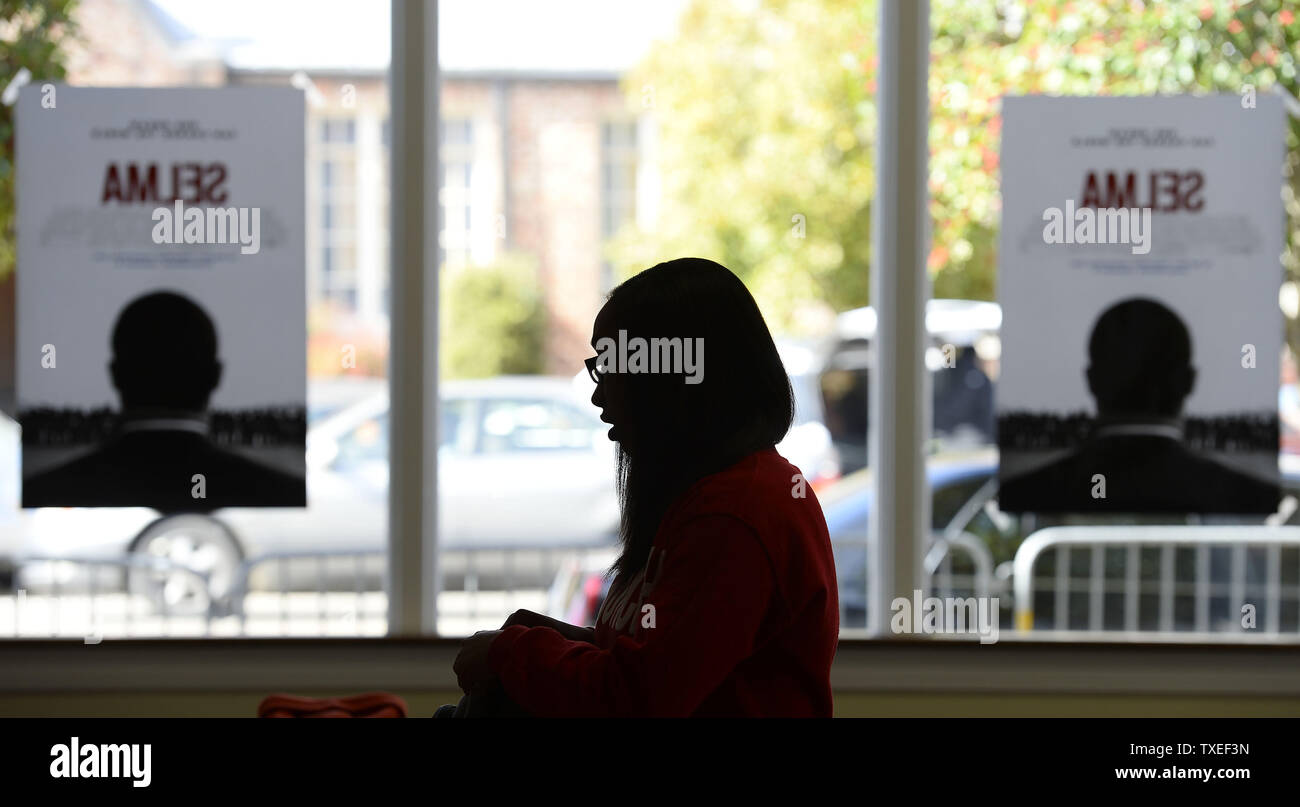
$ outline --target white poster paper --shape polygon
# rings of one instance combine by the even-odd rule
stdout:
[[[1267,513],[1277,506],[1279,352],[1284,332],[1278,303],[1284,226],[1281,200],[1284,123],[1282,105],[1274,97],[1181,97],[1014,97],[1005,99],[1002,150],[1003,219],[998,293],[1003,307],[1002,364],[997,393],[1000,458],[1000,506],[1007,511],[1165,513]]]
[[[30,85],[22,91],[17,108],[17,392],[23,435],[23,506],[150,506],[165,512],[203,512],[225,506],[305,506],[305,407],[304,102],[302,91],[290,88],[128,89]]]

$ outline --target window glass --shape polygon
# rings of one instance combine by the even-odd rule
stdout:
[[[168,519],[146,508],[17,508],[18,430],[7,416],[0,422],[0,636],[381,635],[387,631],[384,579],[387,551],[387,274],[387,150],[389,32],[387,4],[331,3],[329,12],[301,0],[234,0],[219,7],[173,0],[144,3],[84,3],[73,6],[78,36],[64,42],[61,59],[70,84],[84,86],[298,86],[306,95],[305,154],[305,239],[307,307],[307,508],[226,508],[207,515]],[[262,218],[262,239],[284,238],[275,221]],[[12,294],[0,294],[10,307],[0,318],[12,322]]]
[[[707,254],[736,271],[753,293],[781,349],[797,399],[794,426],[778,448],[814,484],[835,548],[846,629],[865,624],[869,474],[868,462],[869,388],[878,350],[869,285],[879,109],[875,3],[814,2],[798,9],[770,3],[609,2],[576,23],[521,0],[509,17],[533,45],[502,36],[498,3],[441,0],[440,13],[439,513],[440,631],[451,634],[496,627],[514,608],[526,607],[576,622],[592,621],[591,597],[551,602],[550,591],[595,592],[619,546],[614,453],[594,410],[585,369],[592,320],[613,285],[667,257]],[[0,518],[0,631],[21,635],[300,635],[384,633],[387,512],[390,128],[388,4],[356,4],[353,14],[320,13],[303,0],[237,0],[215,5],[156,0],[151,4],[115,4],[65,48],[71,84],[109,86],[296,86],[305,92],[309,507],[304,510],[239,508],[196,521],[164,523],[152,512],[7,507]],[[1014,562],[1029,535],[1054,524],[1300,524],[1300,394],[1295,359],[1300,341],[1296,215],[1291,210],[1280,294],[1287,330],[1277,393],[1285,498],[1268,518],[1126,517],[1083,519],[999,510],[993,407],[1000,385],[1002,313],[996,302],[1001,100],[1006,94],[1155,95],[1281,85],[1297,95],[1295,56],[1276,17],[1222,4],[931,0],[928,212],[932,224],[925,362],[933,393],[927,467],[933,518],[926,572],[934,592],[986,590],[1002,599],[1003,620],[1013,625]],[[1300,559],[1293,548],[1215,547],[1192,551],[1121,546],[1047,553],[1035,568],[1031,629],[1217,630],[1232,623],[1229,602],[1246,590],[1279,631],[1300,622]],[[16,504],[19,450],[16,424],[0,417],[0,494]],[[1300,147],[1292,131],[1287,150],[1292,165]],[[1099,610],[1083,594],[1101,587]]]
[[[929,211],[934,222],[927,268],[933,283],[927,363],[934,391],[930,471],[936,530],[951,516],[947,534],[965,533],[973,542],[948,546],[943,563],[970,563],[977,554],[986,562],[985,585],[1001,599],[1003,626],[1033,630],[1106,631],[1126,638],[1144,632],[1242,633],[1240,614],[1230,613],[1229,600],[1237,595],[1278,617],[1272,630],[1295,631],[1297,602],[1282,588],[1269,589],[1262,580],[1294,580],[1299,559],[1293,547],[1225,542],[1201,547],[1143,542],[1132,526],[1258,525],[1290,522],[1295,514],[1294,477],[1288,455],[1296,449],[1296,315],[1293,246],[1283,256],[1286,280],[1278,295],[1288,322],[1278,392],[1284,497],[1273,516],[1011,514],[999,509],[995,478],[998,459],[993,413],[1002,359],[997,247],[1002,207],[999,182],[1003,96],[1039,93],[1068,96],[1239,93],[1243,87],[1277,82],[1295,87],[1294,59],[1277,55],[1286,49],[1285,20],[1243,7],[1191,3],[1119,4],[1103,2],[971,4],[953,0],[931,2]],[[852,342],[844,339],[837,374],[822,379],[836,441],[865,434],[865,424],[854,419],[856,390],[865,388],[870,366],[870,316],[840,321],[861,348],[858,362],[848,359]],[[1097,527],[1091,536],[1112,541],[1035,551],[1024,539],[1051,526]],[[1016,559],[1037,558],[1022,623],[1013,621]],[[1287,142],[1292,163],[1300,144],[1293,135]],[[1294,212],[1286,225],[1295,236]]]

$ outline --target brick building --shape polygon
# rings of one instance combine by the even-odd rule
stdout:
[[[535,4],[495,0],[441,0],[442,134],[444,272],[464,271],[490,263],[504,251],[525,252],[535,258],[547,311],[546,371],[572,374],[587,354],[591,322],[614,278],[601,253],[605,240],[632,217],[649,226],[655,213],[654,124],[650,114],[626,98],[619,79],[656,37],[670,31],[682,3],[613,4],[574,0]],[[304,30],[255,17],[243,20],[240,35],[251,34],[254,47],[233,45],[208,31],[195,32],[183,6],[159,0],[82,0],[78,13],[84,40],[70,53],[69,80],[73,84],[131,86],[290,83],[305,89],[308,97],[307,280],[309,308],[329,307],[334,316],[377,335],[386,331],[388,304],[388,143],[387,42],[350,40],[335,48]]]

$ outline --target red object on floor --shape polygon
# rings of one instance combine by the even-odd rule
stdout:
[[[374,692],[338,698],[309,698],[284,694],[275,694],[268,696],[258,705],[258,718],[403,718],[407,716],[407,705],[403,699],[390,693]]]

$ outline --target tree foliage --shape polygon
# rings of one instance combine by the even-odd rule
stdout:
[[[440,302],[440,352],[441,375],[445,378],[482,378],[505,374],[535,374],[543,372],[546,321],[544,304],[535,260],[523,255],[506,252],[490,265],[443,270]]]
[[[876,9],[874,0],[697,0],[686,10],[675,38],[654,49],[624,83],[633,109],[651,106],[659,128],[659,162],[663,178],[660,214],[652,230],[627,227],[609,244],[608,255],[624,276],[668,257],[693,254],[717,259],[741,275],[778,326],[792,326],[800,304],[817,301],[838,311],[867,304],[876,121]],[[995,298],[999,194],[1000,100],[1005,94],[1136,95],[1240,91],[1249,83],[1262,94],[1276,84],[1298,95],[1300,16],[1288,0],[1210,3],[1203,0],[1048,0],[1008,2],[931,1],[929,184],[933,244],[928,263],[935,297]],[[1300,275],[1300,122],[1290,120],[1285,267]],[[795,216],[804,216],[804,238],[797,238]]]
[[[66,46],[77,31],[73,17],[77,4],[76,0],[0,0],[0,90],[8,85],[24,67],[28,70],[34,82],[63,80],[66,76]],[[14,107],[0,105],[0,282],[13,270],[15,260]]]
[[[729,2],[694,2],[684,14],[678,38],[652,50],[644,62],[624,80],[629,98],[638,109],[649,100],[659,127],[662,212],[652,233],[628,229],[615,238],[608,257],[625,276],[665,259],[692,255],[717,260],[741,275],[769,315],[783,321],[793,315],[793,301],[815,299],[843,307],[866,301],[868,256],[871,197],[875,180],[872,156],[876,124],[873,100],[873,6],[856,0],[770,0],[752,8]]]

